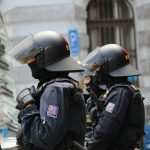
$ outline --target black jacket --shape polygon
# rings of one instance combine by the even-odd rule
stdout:
[[[62,82],[57,82],[57,81],[47,85],[39,98],[40,102],[39,109],[37,105],[34,105],[31,107],[21,110],[20,114],[21,120],[21,124],[23,128],[22,139],[23,143],[27,148],[28,146],[28,150],[32,149],[33,150],[67,150],[69,146],[71,146],[71,141],[76,141],[83,145],[84,141],[85,127],[85,108],[84,101],[83,97],[81,93],[77,93],[80,95],[80,100],[82,100],[81,104],[77,106],[76,104],[72,104],[74,100],[73,99],[75,91],[75,86],[71,83],[66,81]],[[74,107],[78,107],[80,109],[73,109]],[[73,120],[74,121],[75,121],[74,125],[72,125]],[[70,126],[74,126],[74,129],[70,129],[73,128]]]
[[[128,120],[128,111],[129,105],[131,98],[131,91],[124,87],[116,87],[110,92],[105,100],[105,108],[100,116],[99,121],[95,129],[92,137],[88,143],[88,149],[91,150],[129,150],[129,148],[122,147],[121,149],[119,146],[119,137],[120,131],[122,131],[124,127],[124,124],[128,124],[126,123],[131,121]],[[131,124],[129,123],[127,126],[128,126]],[[132,146],[131,149],[133,149]]]

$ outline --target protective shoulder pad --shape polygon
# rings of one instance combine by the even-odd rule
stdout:
[[[55,79],[54,79],[46,83],[47,85],[51,84],[55,82],[67,82],[73,84],[74,87],[79,90],[82,90],[82,87],[80,83],[72,79],[62,78],[57,78]]]
[[[131,90],[133,92],[139,91],[140,93],[139,89],[139,87],[138,89],[135,85],[129,84],[116,84],[114,85],[107,90],[104,94],[104,95],[102,96],[106,98],[112,90],[118,87],[121,87],[119,88],[124,87]]]

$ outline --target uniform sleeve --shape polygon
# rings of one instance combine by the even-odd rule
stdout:
[[[88,149],[91,150],[98,150],[100,147],[102,150],[108,147],[107,146],[114,141],[118,134],[120,129],[123,122],[123,120],[127,112],[127,110],[129,105],[129,101],[130,97],[129,96],[129,92],[124,88],[115,88],[109,95],[105,103],[105,108],[101,115],[98,123],[94,131],[93,137],[90,140],[88,144]]]
[[[66,88],[58,86],[50,85],[48,85],[42,95],[40,101],[40,112],[35,105],[31,107],[23,109],[21,113],[22,123],[24,127],[24,133],[23,131],[24,136],[24,140],[38,147],[51,150],[53,148],[63,139],[67,132],[69,121],[69,108],[70,88]]]

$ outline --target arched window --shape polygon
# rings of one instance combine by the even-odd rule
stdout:
[[[90,46],[89,51],[92,51],[97,46],[101,46],[105,44],[114,43],[118,44],[128,49],[129,50],[131,63],[136,66],[136,45],[135,38],[134,21],[134,17],[133,10],[130,4],[127,0],[91,0],[88,5],[87,10],[88,14],[87,25],[88,32],[90,40]]]

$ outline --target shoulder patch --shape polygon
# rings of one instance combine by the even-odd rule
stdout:
[[[110,113],[112,113],[115,107],[115,104],[111,102],[110,101],[107,105],[105,110]]]
[[[59,106],[55,105],[49,105],[47,111],[47,116],[53,118],[55,118],[56,119],[58,114]]]

